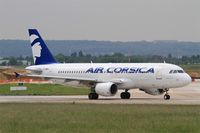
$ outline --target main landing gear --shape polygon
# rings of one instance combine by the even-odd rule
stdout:
[[[93,87],[91,87],[91,93],[88,94],[88,98],[91,100],[95,100],[98,99],[99,95],[95,92],[95,88]]]
[[[166,100],[170,100],[170,95],[168,93],[169,89],[165,89],[166,94],[164,96],[165,101]]]
[[[121,96],[121,99],[130,99],[130,92],[129,94],[128,89],[126,89],[124,93],[123,91],[120,96]]]
[[[88,97],[91,101],[92,100],[98,99],[99,95],[97,93],[93,92],[91,93],[89,93]]]

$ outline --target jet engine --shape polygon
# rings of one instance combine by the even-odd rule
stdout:
[[[105,96],[112,96],[116,94],[118,90],[117,85],[111,82],[107,82],[109,83],[97,83],[95,87],[95,92],[100,95]]]
[[[161,95],[166,91],[163,89],[141,89],[139,90],[143,91],[148,94],[153,95]]]

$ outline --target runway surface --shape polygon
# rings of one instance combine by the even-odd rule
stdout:
[[[98,100],[88,100],[88,96],[87,95],[65,96],[0,96],[0,103],[70,103],[74,104],[79,103],[102,104],[189,104],[200,105],[200,81],[196,82],[194,82],[189,85],[185,87],[180,88],[170,89],[169,93],[171,97],[171,99],[169,100],[165,100],[163,99],[163,95],[155,96],[150,95],[138,90],[131,90],[131,99],[125,100],[120,99],[120,90],[115,97],[104,97],[100,96]]]

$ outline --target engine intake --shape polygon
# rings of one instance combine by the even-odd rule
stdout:
[[[116,94],[118,90],[117,85],[111,82],[107,82],[109,83],[97,83],[95,87],[95,92],[100,95],[105,96],[112,96]]]

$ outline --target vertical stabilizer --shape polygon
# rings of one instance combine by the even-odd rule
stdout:
[[[31,44],[33,57],[34,61],[34,64],[37,65],[48,64],[57,63],[49,50],[39,33],[36,29],[29,29],[28,32],[29,30],[29,35]]]

